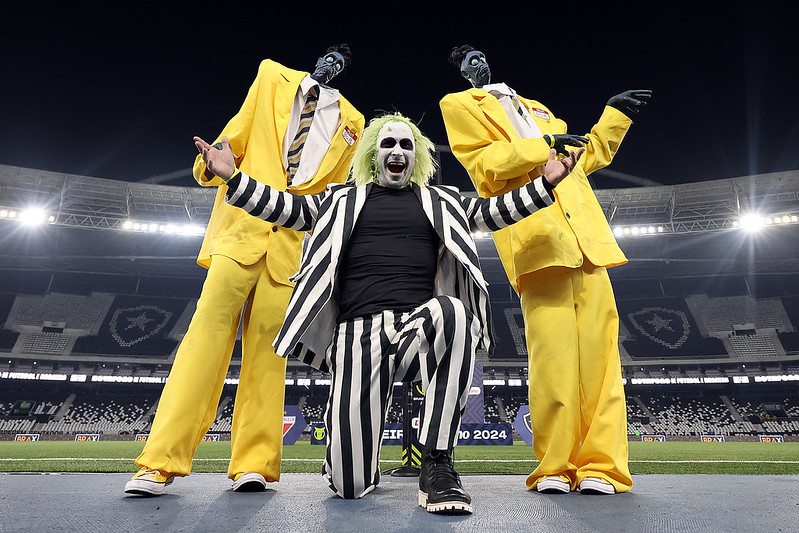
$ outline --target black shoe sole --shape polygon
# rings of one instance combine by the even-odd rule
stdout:
[[[235,489],[233,488],[234,492],[262,492],[266,490],[265,486],[259,482],[255,481],[251,481],[253,482],[248,482],[243,484]]]
[[[420,507],[425,508],[427,512],[438,514],[453,515],[473,514],[473,509],[471,504],[467,502],[450,500],[448,501],[432,503],[428,501],[428,495],[421,490],[419,491],[418,502]]]

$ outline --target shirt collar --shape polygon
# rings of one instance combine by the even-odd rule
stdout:
[[[512,97],[516,96],[516,92],[506,84],[503,81],[498,83],[488,84],[483,86],[482,89],[489,93],[490,93],[497,97],[502,96],[508,96]]]
[[[314,86],[319,86],[320,90],[317,107],[323,107],[339,100],[339,91],[331,87],[321,85],[308,74],[307,74],[300,83],[300,89],[302,92],[303,96],[307,96],[309,89]]]

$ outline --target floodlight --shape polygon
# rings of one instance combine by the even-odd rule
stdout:
[[[739,227],[744,230],[750,232],[755,232],[759,230],[764,224],[764,220],[755,214],[747,214],[739,217]]]
[[[25,210],[20,213],[19,219],[23,224],[31,226],[39,225],[45,223],[48,219],[48,215],[42,209],[33,207],[35,208],[29,208]]]

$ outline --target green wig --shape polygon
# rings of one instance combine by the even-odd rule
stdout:
[[[379,171],[377,160],[378,147],[377,142],[379,133],[386,123],[395,122],[402,122],[409,126],[414,136],[415,152],[415,164],[411,174],[410,181],[422,187],[426,186],[436,171],[436,161],[431,154],[435,149],[434,143],[422,133],[410,119],[398,113],[382,115],[372,119],[362,133],[352,160],[350,181],[359,186],[378,181]]]

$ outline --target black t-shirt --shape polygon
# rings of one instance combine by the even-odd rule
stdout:
[[[374,184],[359,216],[339,267],[338,278],[338,290],[339,322],[359,317],[370,316],[388,309],[402,312],[411,310],[432,298],[434,291],[434,281],[440,239],[423,210],[420,202],[410,187],[399,189],[387,188]]]

